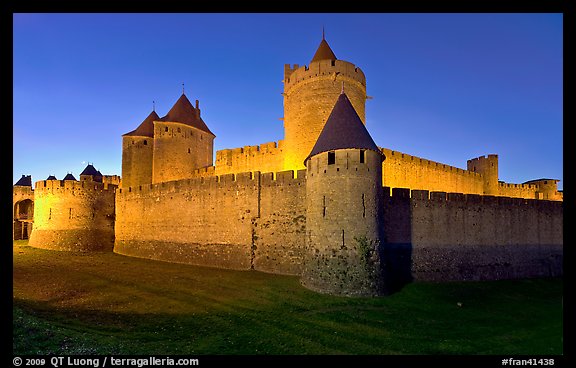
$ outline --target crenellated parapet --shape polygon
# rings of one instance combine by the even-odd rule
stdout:
[[[284,85],[284,93],[291,94],[291,89],[302,82],[306,82],[314,78],[321,78],[340,83],[344,80],[351,83],[354,82],[366,87],[366,78],[362,70],[352,63],[341,60],[322,60],[311,63],[309,66],[300,66],[296,64],[291,69],[289,64],[285,64]]]
[[[251,171],[272,172],[283,170],[283,140],[276,142],[270,142],[259,145],[239,147],[239,148],[220,150],[216,152],[216,161],[215,174],[218,175],[229,173],[235,173]]]

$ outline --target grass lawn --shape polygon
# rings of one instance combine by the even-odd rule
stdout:
[[[405,354],[416,355],[445,354],[550,355],[562,354],[563,311],[562,307],[563,283],[562,279],[544,279],[486,282],[413,283],[392,296],[377,298],[345,298],[318,294],[301,287],[298,277],[275,275],[251,271],[232,271],[168,263],[132,258],[110,253],[77,254],[36,249],[26,246],[26,242],[14,242],[13,347],[14,354],[262,354]]]

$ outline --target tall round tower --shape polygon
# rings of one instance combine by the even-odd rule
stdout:
[[[284,79],[284,147],[284,170],[296,170],[305,168],[303,162],[314,146],[339,95],[342,84],[344,82],[347,95],[363,124],[365,123],[366,79],[361,69],[349,62],[337,59],[324,37],[309,65],[300,67],[296,64],[291,68],[289,64],[285,64]]]
[[[366,129],[347,95],[341,93],[316,143],[306,159],[307,174],[306,189],[306,225],[307,229],[306,248],[301,283],[306,287],[316,291],[338,295],[362,296],[379,295],[383,293],[383,281],[380,266],[379,247],[382,237],[382,166],[383,156]]]

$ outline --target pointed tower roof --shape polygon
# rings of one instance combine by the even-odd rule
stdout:
[[[357,113],[346,94],[342,91],[332,111],[311,152],[305,160],[305,162],[311,157],[317,154],[338,149],[363,149],[376,151],[381,154],[380,150],[373,140]]]
[[[336,56],[335,55],[325,39],[323,33],[323,38],[318,48],[311,61],[312,62],[323,60],[337,60]]]
[[[68,173],[64,178],[63,180],[72,180],[76,181],[76,178],[70,173]]]
[[[161,118],[160,120],[166,122],[177,122],[185,124],[196,128],[215,136],[209,129],[200,117],[200,113],[199,109],[194,108],[184,93],[183,93],[177,101],[170,110],[167,115]]]
[[[87,175],[98,176],[102,176],[102,174],[97,170],[96,170],[92,164],[88,164],[86,168],[82,171],[80,175]]]
[[[27,186],[31,187],[32,185],[31,175],[22,175],[22,177],[18,180],[14,186]]]
[[[160,120],[160,118],[155,111],[152,111],[138,127],[134,130],[130,132],[123,135],[124,136],[139,136],[154,137],[154,130],[153,121]]]
[[[45,180],[57,180],[57,178],[53,175],[49,175],[49,177]]]

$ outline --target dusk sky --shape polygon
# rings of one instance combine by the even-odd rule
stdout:
[[[282,84],[284,64],[308,65],[321,40],[324,25],[328,42],[338,58],[355,64],[365,72],[367,83],[366,119],[368,130],[379,146],[466,169],[466,160],[489,153],[499,154],[499,180],[515,183],[541,178],[563,179],[563,17],[559,14],[190,14],[14,14],[13,37],[13,183],[23,174],[32,175],[33,183],[54,174],[60,180],[70,171],[77,177],[89,161],[104,174],[121,174],[121,135],[136,128],[152,110],[152,100],[160,117],[165,115],[182,93],[182,82],[189,100],[199,100],[203,119],[215,136],[215,150],[283,140],[283,117]]]

